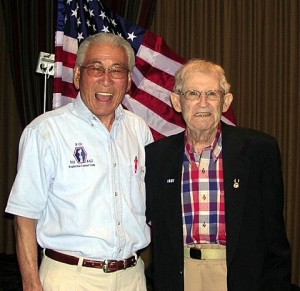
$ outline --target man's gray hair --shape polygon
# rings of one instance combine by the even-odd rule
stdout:
[[[224,69],[220,66],[214,63],[205,60],[199,59],[192,59],[189,61],[178,70],[175,75],[175,82],[174,91],[177,92],[182,92],[185,80],[186,80],[186,76],[191,72],[200,72],[204,74],[214,76],[218,79],[220,80],[220,86],[224,91],[224,93],[229,93],[230,89],[230,85],[226,79]]]
[[[134,51],[132,47],[128,41],[127,41],[122,37],[118,35],[115,35],[111,33],[105,33],[101,32],[94,35],[90,36],[83,41],[80,45],[77,54],[76,64],[79,66],[82,66],[85,58],[86,53],[88,49],[91,44],[106,44],[108,43],[124,49],[127,55],[128,61],[128,68],[131,72],[132,71],[135,65],[135,56]]]

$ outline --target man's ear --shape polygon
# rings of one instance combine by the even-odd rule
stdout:
[[[128,93],[131,87],[132,77],[132,73],[130,72],[128,72],[128,82],[127,86],[126,93]]]
[[[73,82],[75,86],[75,87],[78,91],[79,87],[80,81],[79,83],[80,77],[80,68],[77,64],[74,68],[73,72],[74,74],[73,78]]]
[[[181,112],[181,110],[180,95],[178,93],[172,92],[170,97],[171,101],[172,104],[174,109],[176,110],[174,111]]]
[[[224,113],[228,110],[233,100],[233,96],[232,93],[228,93],[224,95],[224,100],[222,110],[223,114]]]

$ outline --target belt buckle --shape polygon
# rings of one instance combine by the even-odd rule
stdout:
[[[202,259],[202,254],[201,249],[195,247],[191,247],[190,250],[190,258],[200,260]]]
[[[123,261],[123,269],[125,270],[127,267],[127,260],[125,258]]]
[[[109,270],[108,266],[109,268],[109,262],[110,261],[106,260],[105,259],[103,267],[103,272],[105,273],[109,273],[113,271]]]

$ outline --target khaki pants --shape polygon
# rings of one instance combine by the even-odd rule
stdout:
[[[79,266],[75,266],[61,263],[44,256],[40,268],[39,272],[44,291],[90,291],[98,290],[121,291],[146,291],[146,281],[144,273],[144,264],[141,258],[138,259],[136,266],[110,273],[104,273],[102,269],[92,268]]]
[[[193,259],[185,256],[184,261],[184,291],[227,291],[227,274],[226,259],[207,259],[205,260]],[[221,249],[223,246],[220,246]]]

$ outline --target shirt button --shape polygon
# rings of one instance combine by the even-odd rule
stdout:
[[[115,192],[115,196],[118,196],[118,194],[119,193]]]
[[[113,167],[116,167],[116,163],[113,163]]]

